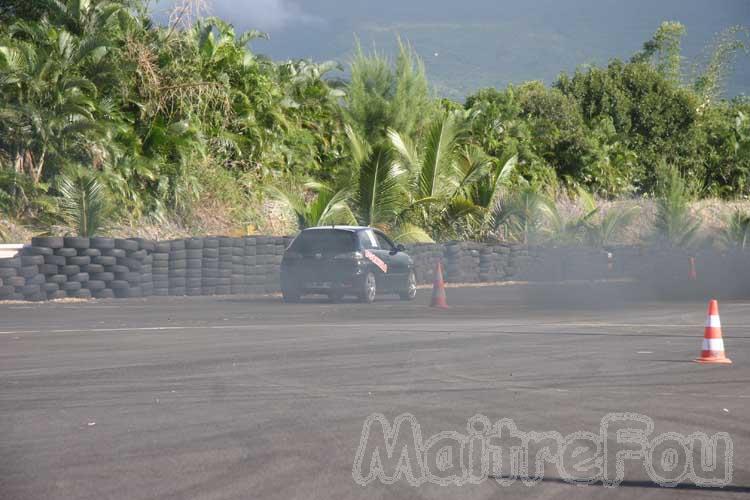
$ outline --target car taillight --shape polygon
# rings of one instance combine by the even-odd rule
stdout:
[[[353,252],[349,252],[335,255],[333,258],[335,260],[345,260],[354,261],[358,262],[364,260],[364,255],[358,251]]]

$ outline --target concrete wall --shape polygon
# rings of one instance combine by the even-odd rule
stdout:
[[[0,300],[43,300],[67,297],[80,298],[99,298],[198,295],[218,295],[279,292],[279,263],[292,237],[251,236],[242,238],[216,237],[192,238],[158,242],[139,239],[37,237],[13,258],[0,258]],[[414,260],[419,283],[432,283],[437,262],[442,262],[445,279],[450,282],[544,281],[634,279],[656,292],[675,297],[682,293],[706,293],[744,296],[750,293],[750,254],[743,252],[720,253],[712,251],[690,253],[677,249],[662,250],[642,247],[615,247],[607,251],[583,248],[549,248],[470,242],[450,242],[443,244],[408,245],[407,250]],[[695,261],[696,278],[690,275],[690,257]]]

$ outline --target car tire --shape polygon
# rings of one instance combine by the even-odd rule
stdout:
[[[400,292],[399,293],[400,299],[404,301],[410,301],[415,299],[417,291],[416,277],[413,270],[409,272],[407,279],[406,289]]]
[[[285,303],[299,303],[301,299],[301,295],[299,291],[295,290],[286,289],[282,289],[282,298]]]
[[[358,298],[360,302],[365,303],[370,303],[374,302],[377,291],[377,288],[375,276],[373,273],[369,272],[365,277],[361,285],[361,289],[358,294]]]

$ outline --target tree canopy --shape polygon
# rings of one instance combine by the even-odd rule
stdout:
[[[63,216],[58,201],[73,189],[82,169],[101,186],[115,217],[130,219],[170,213],[186,219],[210,199],[244,223],[263,216],[256,210],[268,196],[293,204],[301,225],[341,218],[387,227],[407,239],[466,237],[486,232],[503,189],[558,191],[585,189],[603,198],[655,194],[666,161],[705,195],[746,198],[750,193],[750,103],[747,99],[721,100],[720,87],[733,58],[744,51],[745,31],[736,27],[719,35],[707,60],[691,77],[679,49],[684,26],[673,22],[665,23],[630,61],[613,60],[605,67],[588,67],[563,75],[551,86],[536,82],[479,90],[461,103],[439,99],[430,87],[421,59],[405,41],[394,60],[356,45],[347,73],[338,62],[272,61],[252,49],[266,34],[256,31],[241,33],[219,18],[207,17],[160,26],[154,23],[141,0],[36,0],[3,2],[0,17],[0,207],[16,218],[32,221]]]

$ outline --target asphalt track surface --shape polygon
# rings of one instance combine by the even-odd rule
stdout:
[[[750,300],[720,303],[727,352],[735,364],[705,366],[690,362],[700,351],[706,302],[628,302],[602,288],[579,293],[562,286],[554,293],[542,287],[449,288],[450,311],[436,311],[427,307],[429,291],[422,291],[414,304],[386,298],[371,305],[317,301],[285,306],[278,298],[209,297],[137,299],[83,303],[0,304],[0,499],[200,499],[489,498],[747,498],[750,491]],[[554,468],[545,469],[544,479],[535,486],[501,486],[495,478],[464,486],[411,485],[404,479],[388,486],[376,480],[363,487],[354,481],[352,469],[366,417],[380,412],[390,420],[402,413],[414,414],[425,438],[441,431],[466,432],[467,420],[475,414],[512,419],[522,431],[598,432],[601,419],[610,412],[634,412],[652,417],[656,433],[728,432],[733,442],[733,481],[726,489],[704,489],[687,482],[667,489],[654,484],[637,460],[627,462],[623,484],[611,490],[600,483],[583,487],[565,483]]]

